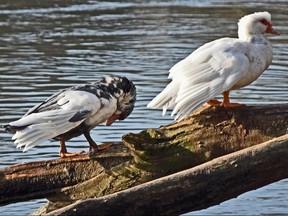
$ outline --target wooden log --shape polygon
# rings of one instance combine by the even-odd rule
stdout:
[[[97,157],[102,155],[105,159],[105,166],[102,167],[103,161],[100,163],[99,170],[89,172],[94,174],[78,182],[66,177],[66,184],[55,184],[55,182],[63,182],[60,177],[50,178],[47,174],[47,164],[43,162],[41,172],[38,173],[37,181],[24,177],[27,181],[19,182],[18,186],[21,188],[29,184],[34,186],[36,190],[30,191],[25,191],[15,188],[6,193],[2,203],[8,202],[7,199],[12,200],[26,200],[45,196],[50,200],[49,205],[45,208],[44,212],[48,212],[67,205],[81,199],[85,199],[91,197],[99,197],[114,193],[143,183],[158,178],[201,164],[220,156],[231,153],[250,146],[258,144],[287,133],[288,111],[288,104],[280,104],[282,105],[250,106],[235,109],[203,107],[203,109],[195,113],[188,118],[157,129],[148,129],[136,134],[127,134],[122,137],[122,141],[126,146],[119,144],[117,152],[109,151],[105,157],[104,151],[99,153]],[[92,163],[87,168],[87,164],[90,158],[86,157],[87,163],[80,160],[77,163],[77,173],[84,172],[98,166]],[[17,172],[10,178],[6,176],[13,167],[0,172],[1,179],[0,186],[5,181],[9,181],[2,186],[4,188],[17,176]],[[117,162],[117,157],[122,151],[127,153],[124,159]],[[29,170],[33,163],[30,163],[26,168]],[[59,168],[63,170],[63,166]]]
[[[93,215],[140,215],[177,215],[209,207],[213,205],[218,204],[228,199],[235,197],[244,192],[258,188],[281,179],[288,178],[288,159],[288,134],[273,140],[226,155],[192,168],[146,183],[140,185],[126,190],[99,198],[83,200],[58,210],[53,211],[46,216],[55,216],[88,215],[93,212]]]
[[[64,200],[75,201],[92,197],[99,197],[129,188],[143,183],[158,178],[198,165],[223,155],[243,149],[250,146],[258,144],[287,133],[288,112],[288,103],[283,105],[255,106],[244,107],[236,109],[230,109],[219,107],[215,108],[205,107],[185,120],[155,129],[148,129],[136,134],[127,134],[122,137],[122,141],[131,151],[133,158],[129,163],[115,167],[111,170],[86,182],[62,189],[62,191],[55,196],[48,197],[51,202],[50,207],[52,210],[55,203],[58,209],[62,201],[64,206],[68,204]],[[102,182],[102,178],[110,180],[108,181]],[[99,187],[92,187],[96,185]]]
[[[114,144],[108,151],[98,152],[91,154],[86,154],[71,158],[61,158],[61,159],[33,162],[16,165],[0,170],[0,205],[10,204],[10,203],[28,200],[38,198],[44,198],[56,192],[62,188],[88,180],[104,172],[112,167],[125,162],[131,159],[131,157],[129,149],[122,145]]]

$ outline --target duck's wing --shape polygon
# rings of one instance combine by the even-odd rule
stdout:
[[[176,119],[185,117],[204,103],[224,92],[231,89],[249,70],[249,59],[247,55],[247,48],[245,44],[236,39],[224,38],[206,44],[199,48],[189,56],[171,68],[169,76],[175,83],[175,81],[179,83],[179,89],[174,104],[174,108],[172,114],[173,115],[177,113]]]
[[[52,95],[44,101],[36,105],[27,111],[27,112],[24,116],[24,117],[29,115],[33,113],[36,113],[47,110],[59,109],[59,106],[57,105],[57,101],[61,99],[65,94],[62,94],[63,92],[68,91],[71,89],[64,89]]]
[[[96,95],[86,91],[80,90],[73,90],[69,89],[61,92],[54,95],[44,102],[34,107],[22,118],[7,125],[5,129],[16,132],[12,139],[13,139],[19,148],[24,147],[24,151],[25,151],[44,141],[48,140],[57,136],[65,133],[81,124],[86,118],[98,112],[101,107],[101,99],[96,96]]]

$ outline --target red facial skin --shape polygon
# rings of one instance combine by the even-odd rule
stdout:
[[[266,33],[271,33],[272,34],[279,35],[279,32],[275,31],[273,28],[271,23],[265,19],[261,19],[260,22],[266,26],[267,26],[266,29]]]

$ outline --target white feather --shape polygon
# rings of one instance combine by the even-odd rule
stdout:
[[[34,113],[14,122],[11,122],[10,125],[17,126],[25,125],[29,125],[25,129],[17,131],[12,138],[15,142],[13,143],[17,144],[17,148],[25,147],[23,151],[27,151],[29,149],[42,142],[53,138],[68,131],[77,126],[81,124],[85,119],[75,122],[68,122],[77,112],[77,110],[63,111],[65,110],[51,110],[53,111],[48,111],[40,113]]]
[[[148,104],[147,107],[155,109],[159,109],[163,108],[163,112],[165,115],[165,110],[174,106],[174,102],[176,98],[178,90],[179,90],[179,85],[177,81],[173,82],[171,82],[171,83],[167,85],[167,87]]]
[[[270,21],[272,16],[267,12],[262,12],[249,15],[242,18],[239,22],[239,28],[243,29],[247,28],[244,33],[239,34],[239,39],[229,38],[224,38],[213,41],[203,45],[196,50],[187,57],[176,64],[171,68],[169,76],[172,80],[165,89],[148,104],[148,108],[163,109],[163,115],[168,108],[174,108],[171,115],[177,114],[175,118],[184,118],[204,103],[224,92],[243,87],[249,84],[259,77],[272,61],[272,48],[268,39],[262,35],[265,26],[256,20],[264,18]],[[244,38],[243,34],[246,34]]]
[[[16,145],[17,143],[17,148],[24,148],[23,152],[31,148],[40,143],[53,138],[59,135],[63,134],[76,127],[86,120],[91,116],[96,115],[99,110],[101,106],[100,99],[93,94],[88,92],[82,91],[66,91],[58,95],[59,99],[57,103],[60,107],[59,109],[40,112],[27,115],[16,121],[10,123],[9,125],[19,127],[28,126],[21,130],[17,130],[15,134],[12,139]],[[84,111],[87,113],[87,117],[83,118],[78,121],[68,121],[77,113],[81,112]]]

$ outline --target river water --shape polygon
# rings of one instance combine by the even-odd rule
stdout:
[[[127,1],[61,0],[46,1],[40,0],[27,1],[17,0],[0,0],[0,7],[0,107],[0,123],[4,124],[19,118],[30,108],[58,90],[70,86],[96,80],[108,74],[128,76],[136,85],[138,96],[136,107],[129,118],[110,127],[100,126],[90,134],[98,143],[120,140],[123,133],[138,132],[146,128],[154,128],[170,123],[173,119],[168,116],[162,117],[160,111],[146,109],[146,104],[167,85],[168,70],[177,62],[185,57],[202,44],[221,37],[237,37],[237,19],[248,13],[268,10],[272,15],[272,19],[275,29],[281,32],[280,36],[271,37],[274,49],[274,60],[268,70],[253,84],[231,94],[232,100],[249,104],[288,103],[288,44],[287,28],[288,1],[243,1],[233,1],[163,0],[154,1],[142,0]],[[187,214],[194,215],[288,215],[288,179],[286,179],[248,193],[208,209]],[[25,153],[16,149],[11,140],[11,135],[4,132],[1,127],[0,132],[0,169],[17,163],[58,158],[59,142],[46,142]],[[8,205],[0,208],[0,215],[27,215],[47,202],[44,199]],[[84,137],[80,136],[67,143],[70,152],[89,148]]]

